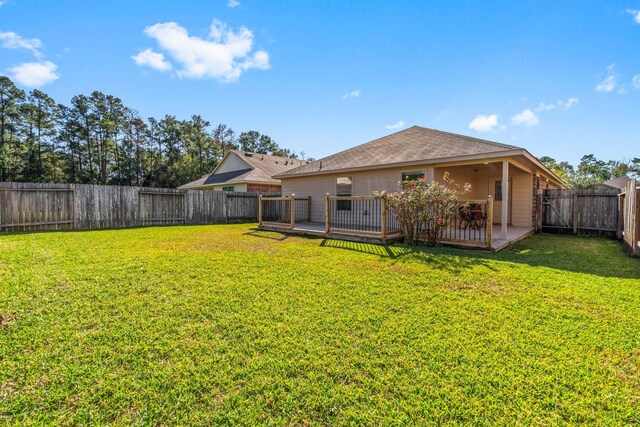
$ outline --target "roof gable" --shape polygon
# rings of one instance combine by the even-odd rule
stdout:
[[[222,160],[216,167],[212,173],[212,175],[245,169],[253,169],[253,167],[247,162],[234,150],[227,152],[227,153]]]
[[[305,161],[283,157],[266,155],[257,153],[250,153],[237,150],[230,150],[214,170],[212,174],[195,181],[184,185],[179,188],[196,188],[229,183],[239,183],[243,182],[271,184],[279,185],[281,181],[273,176],[293,169],[305,164]]]

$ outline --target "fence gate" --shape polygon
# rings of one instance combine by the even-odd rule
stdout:
[[[185,203],[185,193],[173,193],[149,191],[139,191],[139,203],[138,208],[140,225],[170,225],[182,223],[186,222]]]
[[[257,221],[258,215],[258,199],[255,194],[245,193],[240,193],[226,194],[225,192],[225,198],[224,203],[225,207],[226,219],[228,223],[252,221]]]
[[[640,257],[640,182],[631,179],[626,185],[620,198],[621,214],[624,226],[622,231],[623,243],[626,250],[633,256]]]
[[[75,208],[75,197],[73,189],[65,188],[6,188],[0,188],[0,231],[55,230],[70,229],[74,228]]]
[[[618,189],[596,188],[587,190],[581,189],[551,189],[541,191],[540,200],[542,207],[540,227],[548,231],[564,231],[576,234],[580,233],[603,234],[615,237],[620,234],[621,223],[619,216]]]

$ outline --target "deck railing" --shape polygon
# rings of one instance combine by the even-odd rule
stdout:
[[[389,207],[386,196],[333,196],[326,194],[325,230],[327,234],[339,234],[386,239],[390,237],[399,236],[400,230],[397,219]]]
[[[307,222],[311,222],[311,197],[299,198],[292,194],[291,196],[281,197],[259,197],[259,225],[272,225],[289,228],[293,228],[296,223]]]
[[[259,224],[269,224],[276,225],[280,227],[292,227],[292,197],[265,197],[259,196]]]
[[[476,246],[482,246],[491,247],[492,241],[493,200],[490,196],[486,199],[466,200],[461,200],[456,213],[449,216],[446,220],[447,227],[445,229],[442,238],[443,242],[464,244]]]
[[[387,196],[332,196],[327,193],[325,203],[325,234],[330,235],[344,235],[385,240],[399,238],[401,233],[399,221],[393,209],[389,207]],[[446,226],[442,238],[442,242],[481,247],[491,247],[492,241],[493,199],[489,196],[487,199],[471,200],[461,200],[457,212],[445,219]],[[296,223],[311,222],[311,197],[296,197],[293,195],[284,197],[259,197],[259,225],[275,226],[281,228],[294,228]],[[427,234],[434,228],[427,224],[426,229],[421,231]]]
[[[311,222],[311,196],[307,197],[301,198],[294,196],[295,214],[295,223]]]

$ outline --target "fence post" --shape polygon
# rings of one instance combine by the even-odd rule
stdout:
[[[383,243],[386,243],[385,238],[386,240],[387,230],[387,197],[384,193],[381,197],[381,231]]]
[[[310,224],[312,217],[311,210],[311,206],[312,200],[311,196],[308,196],[308,202],[307,207],[308,213],[308,217],[307,219]]]
[[[327,235],[330,231],[330,194],[326,193],[325,214],[325,232]]]
[[[295,194],[291,194],[290,197],[290,221],[291,227],[292,229],[295,225]]]
[[[579,216],[578,207],[578,195],[576,192],[573,197],[573,217],[572,215],[573,223],[573,234],[576,235],[578,234],[578,214]]]
[[[258,197],[258,225],[261,226],[262,226],[263,208],[263,202],[261,193]]]
[[[488,194],[487,201],[487,207],[486,232],[487,248],[492,248],[492,240],[493,218],[493,205],[494,201],[492,196]]]
[[[640,189],[635,188],[635,199],[636,203],[634,216],[633,217],[635,220],[635,242],[633,242],[634,248],[632,252],[636,257],[640,257]]]
[[[77,218],[76,217],[76,195],[75,184],[70,187],[71,189],[72,187],[72,217],[73,221],[71,229],[76,229],[76,222],[79,222]]]

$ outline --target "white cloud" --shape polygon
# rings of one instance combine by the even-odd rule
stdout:
[[[226,25],[215,19],[210,27],[209,36],[205,39],[189,35],[186,29],[174,22],[160,23],[147,27],[143,32],[148,36],[155,39],[161,49],[165,50],[169,57],[179,64],[177,75],[182,78],[212,78],[225,83],[237,81],[242,73],[250,69],[266,70],[270,68],[268,53],[262,50],[251,53],[253,46],[253,34],[249,29],[242,27],[236,32],[227,29]]]
[[[539,117],[530,109],[525,109],[520,113],[512,117],[512,122],[516,125],[520,125],[529,128],[539,125]]]
[[[566,111],[568,110],[579,103],[579,102],[578,98],[572,97],[566,100],[567,101],[559,100],[557,102],[558,106],[564,110],[562,111]]]
[[[235,8],[239,6],[240,6],[240,2],[237,0],[228,0],[227,5],[227,7],[231,8]]]
[[[42,55],[39,49],[42,47],[42,43],[39,39],[35,38],[29,39],[23,37],[14,32],[0,32],[0,39],[2,47],[12,49],[25,49],[31,51],[35,57],[41,57]]]
[[[615,64],[612,64],[606,67],[605,73],[606,77],[594,88],[596,92],[606,93],[610,93],[618,89],[619,93],[625,89],[619,86],[617,80],[618,76],[615,72]]]
[[[401,120],[396,123],[391,125],[386,125],[385,128],[391,130],[399,129],[405,126],[405,122]]]
[[[56,73],[57,67],[54,63],[48,61],[41,62],[33,62],[20,64],[9,69],[9,71],[17,82],[28,87],[40,87],[51,83],[61,77]]]
[[[627,8],[626,12],[633,15],[633,20],[634,18],[635,23],[640,24],[640,10],[628,9]]]
[[[147,66],[154,69],[161,71],[169,71],[172,67],[171,63],[165,60],[164,55],[161,53],[155,52],[149,48],[131,57],[135,63],[141,66]]]
[[[449,116],[450,112],[447,110],[442,110],[436,117],[437,122],[442,120],[448,116]]]
[[[360,96],[360,90],[354,90],[346,94],[341,98],[344,100],[346,100],[352,98],[359,98]]]
[[[632,84],[635,89],[640,89],[640,73],[639,75],[635,75],[632,79]]]
[[[613,91],[614,91],[617,86],[616,76],[612,75],[610,75],[597,85],[595,89],[598,92],[609,93]]]
[[[533,107],[533,111],[539,112],[544,111],[552,110],[556,108],[556,105],[554,104],[545,104],[544,102],[540,102],[538,106],[534,108]]]
[[[490,132],[494,131],[498,125],[498,115],[494,114],[489,115],[477,115],[469,124],[469,128],[470,128],[479,132]]]

